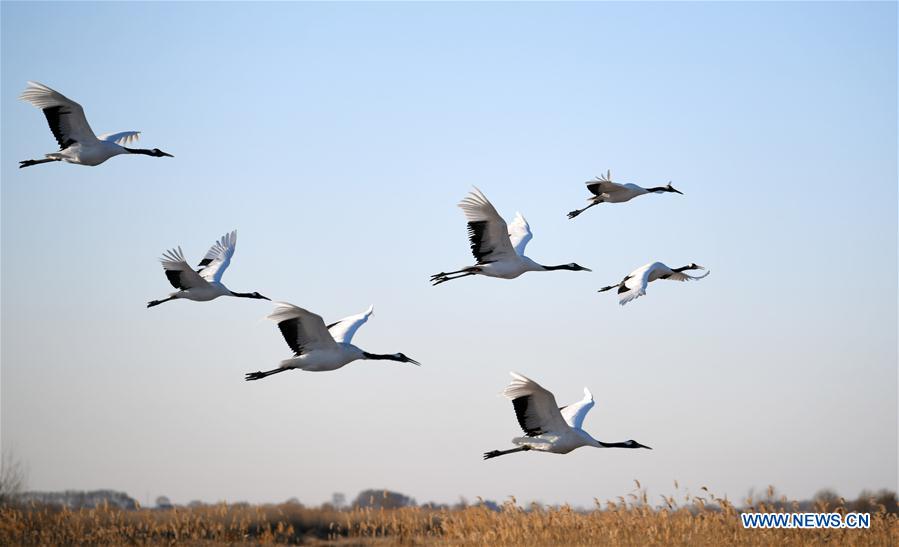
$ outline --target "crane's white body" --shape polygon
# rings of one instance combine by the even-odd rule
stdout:
[[[486,263],[478,266],[477,273],[485,276],[506,279],[514,279],[527,272],[546,271],[543,267],[528,257],[521,255],[510,259],[497,262]]]
[[[703,279],[711,272],[709,271],[700,276],[691,276],[681,271],[676,271],[663,263],[659,262],[652,262],[638,268],[626,276],[619,285],[619,304],[624,305],[629,302],[646,294],[646,290],[649,283],[659,279],[664,279],[683,282],[686,281]]]
[[[49,153],[45,154],[45,158],[63,161],[70,163],[89,166],[96,166],[117,155],[128,153],[123,147],[113,142],[105,141],[97,139],[93,142],[80,142],[73,144],[58,152]]]
[[[37,82],[29,82],[19,98],[43,110],[51,129],[60,147],[59,151],[45,154],[46,159],[88,166],[96,166],[117,155],[139,153],[150,155],[147,151],[130,150],[122,146],[138,140],[140,131],[129,131],[103,134],[97,137],[89,125],[81,105],[49,87]],[[159,151],[159,155],[172,156]]]
[[[206,282],[205,285],[188,288],[170,293],[169,296],[179,299],[183,299],[201,302],[210,301],[222,296],[227,296],[231,294],[231,291],[221,283],[212,281],[214,282]]]
[[[352,362],[363,358],[362,350],[351,344],[337,344],[334,348],[320,348],[299,356],[281,361],[280,367],[286,369],[299,369],[313,372],[334,371]]]
[[[507,224],[494,207],[479,189],[475,188],[457,205],[462,209],[468,223],[469,236],[472,253],[477,261],[476,265],[467,267],[455,272],[432,275],[432,281],[442,282],[453,278],[446,278],[453,273],[464,272],[464,275],[482,275],[495,278],[514,279],[527,272],[539,272],[560,269],[591,270],[572,264],[560,266],[544,266],[536,262],[524,254],[527,245],[533,236],[528,223],[521,213],[517,213],[511,223]]]
[[[612,183],[607,183],[604,188],[600,190],[595,196],[589,199],[593,201],[599,200],[610,203],[619,203],[626,202],[638,196],[647,194],[648,190],[635,184],[629,183],[624,184]]]

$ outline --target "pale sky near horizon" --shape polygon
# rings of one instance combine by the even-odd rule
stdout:
[[[860,490],[897,487],[897,7],[895,3],[329,3],[2,3],[2,120],[2,347],[0,441],[27,465],[31,490],[116,488],[140,499],[282,501],[294,496],[309,505],[368,488],[390,488],[424,501],[453,502],[461,496],[583,505],[628,494],[638,478],[654,497],[703,486],[736,499],[772,485],[790,497],[805,498],[826,487],[853,498]],[[290,354],[262,301],[223,298],[210,303],[174,302],[147,310],[144,303],[171,292],[156,258],[166,249],[181,245],[191,263],[231,229],[238,229],[237,251],[223,281],[234,291],[254,291],[306,307],[332,321],[375,305],[375,314],[353,341],[370,352],[405,352],[424,366],[359,361],[333,373],[292,372],[248,384],[243,373],[271,368]],[[528,375],[555,393],[560,406],[578,400],[587,385],[598,400],[583,427],[603,441],[636,439],[654,451],[579,449],[565,456],[529,453],[481,461],[482,451],[507,448],[520,433],[510,403],[499,396],[512,370]],[[527,254],[543,264],[578,262],[594,272],[531,273],[511,281],[472,277],[432,288],[428,275],[472,263],[458,202],[476,184],[507,219],[521,210],[535,232]],[[140,146],[170,151],[175,158],[120,157],[94,168],[55,163],[17,170],[17,163],[57,148],[40,111],[16,99],[28,79],[43,82],[82,104],[95,132],[141,130]],[[644,297],[620,308],[613,294],[594,291],[655,259],[677,266],[697,261],[712,272],[697,284],[653,283]],[[671,182],[686,195],[645,196],[626,204],[597,206],[572,222],[564,214],[586,202],[584,181],[608,169],[619,180],[650,186]]]

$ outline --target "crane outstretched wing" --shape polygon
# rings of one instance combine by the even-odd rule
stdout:
[[[89,142],[97,138],[88,123],[81,105],[50,88],[40,83],[29,81],[26,88],[21,94],[19,99],[26,101],[41,109],[44,113],[51,131],[59,144],[60,150],[64,150],[73,144],[80,142]]]
[[[228,267],[236,247],[236,229],[230,233],[226,234],[213,244],[199,264],[198,274],[208,281],[220,282],[225,271]]]
[[[314,349],[327,349],[336,347],[336,343],[326,327],[323,320],[320,316],[302,308],[283,302],[276,302],[276,307],[267,318],[276,322],[287,344],[297,356]]]
[[[167,278],[175,289],[185,290],[209,285],[208,282],[192,269],[186,261],[180,247],[166,251],[160,259]]]
[[[581,429],[585,418],[587,414],[593,407],[595,403],[591,392],[585,386],[584,391],[584,398],[580,401],[561,408],[560,411],[564,419],[569,426],[579,429]]]
[[[594,180],[585,182],[587,189],[592,193],[597,196],[620,190],[622,186],[612,181],[610,177],[610,170],[604,175],[600,175]]]
[[[544,434],[559,434],[568,427],[552,393],[542,387],[531,379],[514,372],[510,372],[513,379],[505,389],[503,395],[512,400],[514,409],[519,423],[526,436],[532,437]]]
[[[101,140],[115,143],[124,146],[139,139],[140,131],[122,131],[124,132],[110,133],[106,133],[99,136],[98,139]]]
[[[675,272],[671,274],[663,279],[685,282],[683,281],[697,280],[702,279],[710,274],[710,270],[699,276],[692,276],[683,272]]]
[[[463,211],[468,221],[468,233],[472,252],[478,264],[485,264],[515,257],[516,253],[510,240],[508,226],[493,206],[479,189],[474,188],[458,205]]]
[[[327,326],[328,331],[337,343],[351,343],[353,336],[360,327],[367,322],[368,318],[373,314],[373,306],[371,306],[364,312],[349,316]]]
[[[645,295],[649,280],[649,276],[654,268],[665,265],[655,262],[640,267],[629,274],[618,287],[618,292],[619,304],[623,306],[629,302],[641,296]]]
[[[527,245],[533,236],[528,223],[519,211],[508,227],[510,241],[515,251],[519,255],[523,255]]]

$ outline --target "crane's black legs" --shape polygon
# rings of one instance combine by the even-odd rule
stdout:
[[[469,271],[469,268],[464,268],[456,271],[446,272],[441,272],[437,274],[432,275],[431,278],[432,281],[438,278],[445,277],[449,275],[451,275],[465,272]]]
[[[251,373],[247,373],[245,376],[245,381],[250,381],[262,379],[269,376],[292,369],[286,368],[280,368],[267,371],[259,371]]]
[[[576,217],[583,212],[601,202],[597,201],[598,202],[593,202],[587,206],[581,209],[577,209],[568,213],[568,219],[572,219]]]
[[[153,307],[168,301],[173,300],[177,297],[173,296],[172,296],[162,300],[154,300],[147,303],[147,308]]]
[[[476,275],[476,272],[467,272],[460,275],[457,275],[453,277],[441,276],[436,276],[431,279],[432,285],[435,286],[447,281],[453,280],[472,275]]]
[[[502,451],[498,450],[494,450],[483,454],[483,457],[485,460],[508,454],[519,452],[527,451],[531,450],[531,446],[523,446],[516,448]]]
[[[61,161],[63,160],[52,158],[46,158],[48,159],[34,160],[25,160],[18,162],[20,163],[19,168],[21,168],[35,165],[45,163],[57,161]]]
[[[621,285],[619,284],[621,283],[613,285],[608,286],[598,289],[597,293],[598,292],[604,292],[615,288]]]
[[[432,275],[430,280],[434,286],[435,286],[447,281],[479,273],[479,266],[471,266],[456,271],[446,272],[442,272]],[[454,274],[462,274],[451,277]]]

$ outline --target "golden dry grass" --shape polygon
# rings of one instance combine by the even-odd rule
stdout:
[[[651,508],[644,495],[602,504],[587,512],[566,507],[518,506],[512,499],[496,512],[481,506],[437,510],[424,508],[332,510],[327,507],[312,509],[293,504],[254,506],[230,506],[225,504],[192,508],[126,511],[107,507],[76,511],[41,508],[0,508],[0,545],[168,545],[172,544],[203,545],[309,544],[320,545],[599,545],[836,545],[899,545],[899,518],[882,508],[872,514],[870,530],[743,530],[738,511],[729,501],[711,496],[686,497],[680,506],[673,498],[666,498],[662,508]],[[774,511],[771,499],[751,505],[754,511]],[[819,505],[815,510],[845,512],[844,508]]]

